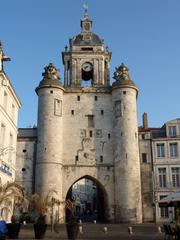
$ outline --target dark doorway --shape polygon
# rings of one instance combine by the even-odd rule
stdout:
[[[69,199],[70,201],[75,203],[75,215],[84,222],[92,222],[95,220],[98,222],[106,222],[108,219],[108,212],[107,195],[104,188],[97,180],[92,178],[93,177],[85,176],[74,183],[70,188],[67,194],[66,199],[66,203]],[[70,213],[69,209],[66,209],[66,221],[68,218]]]

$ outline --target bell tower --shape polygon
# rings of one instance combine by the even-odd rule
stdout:
[[[64,52],[62,52],[62,56],[64,67],[64,87],[67,88],[100,87],[105,87],[109,86],[109,64],[111,57],[111,52],[109,52],[107,48],[105,50],[103,39],[98,36],[97,34],[93,33],[92,28],[92,21],[89,17],[86,8],[85,10],[84,17],[81,21],[81,32],[69,40],[69,48],[67,45]]]
[[[138,223],[142,223],[141,179],[138,137],[137,104],[138,89],[132,79],[126,66],[122,64],[114,71],[114,83],[110,84],[109,64],[111,59],[111,53],[104,45],[103,39],[93,32],[92,27],[93,23],[89,16],[86,8],[83,17],[80,22],[81,29],[80,33],[76,35],[69,40],[69,44],[62,53],[64,69],[64,86],[62,86],[57,68],[51,63],[45,67],[43,74],[43,78],[36,89],[38,97],[38,116],[36,160],[35,164],[35,190],[43,196],[51,189],[55,190],[58,199],[64,204],[71,191],[73,185],[81,179],[86,178],[92,180],[97,186],[98,197],[97,212],[100,213],[100,218],[109,221]],[[57,211],[61,219],[65,219],[65,205],[61,204]]]

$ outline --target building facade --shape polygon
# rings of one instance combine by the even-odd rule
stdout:
[[[61,83],[59,74],[55,66],[50,64],[44,69],[43,78],[36,90],[38,97],[38,120],[37,129],[20,129],[19,133],[17,154],[18,160],[18,167],[16,181],[23,183],[26,190],[30,193],[34,191],[39,193],[43,196],[51,189],[56,190],[57,194],[55,197],[59,199],[62,204],[59,214],[61,219],[65,219],[64,203],[73,184],[83,178],[89,179],[96,183],[101,201],[98,211],[104,215],[104,220],[122,222],[142,222],[141,185],[138,137],[137,112],[136,102],[138,93],[138,90],[135,84],[131,79],[127,67],[123,64],[117,68],[114,74],[114,81],[111,86],[109,73],[110,67],[111,52],[105,47],[103,39],[92,31],[92,21],[86,13],[81,21],[81,32],[69,40],[69,45],[62,54],[64,69],[64,84]]]
[[[142,204],[144,209],[143,214],[144,219],[148,220],[153,218],[155,222],[172,222],[175,218],[174,207],[161,207],[160,209],[158,202],[164,197],[174,192],[178,192],[180,188],[180,119],[177,119],[166,122],[161,128],[148,128],[147,119],[146,113],[143,117],[143,126],[139,130],[139,145],[140,149],[141,171],[142,195]]]
[[[18,131],[17,126],[18,111],[21,105],[20,101],[8,77],[3,68],[4,61],[9,61],[10,59],[9,57],[5,56],[2,48],[2,44],[0,42],[0,183],[5,184],[8,182],[15,182],[16,160],[16,155],[17,135]],[[5,219],[8,219],[9,212],[4,214],[6,215],[1,216]],[[8,203],[11,204],[13,203]]]
[[[159,200],[173,192],[178,192],[180,189],[180,119],[176,119],[171,121],[166,122],[162,128],[158,131],[152,131],[152,145],[153,163],[154,195],[154,199],[156,210],[156,219],[159,223],[159,221],[173,221],[175,217],[174,214],[174,209],[170,207],[168,208],[159,208],[158,203]]]
[[[52,63],[45,67],[43,74],[43,78],[36,89],[38,100],[38,123],[37,128],[19,129],[17,152],[17,163],[16,182],[21,183],[29,194],[36,192],[44,196],[52,189],[57,193],[55,197],[61,202],[58,212],[58,217],[65,222],[65,202],[70,195],[72,189],[77,187],[76,192],[79,196],[83,194],[77,186],[81,185],[79,181],[91,180],[96,186],[100,204],[96,204],[97,210],[106,221],[127,222],[142,223],[140,222],[166,221],[174,218],[173,209],[159,208],[158,201],[168,194],[179,190],[179,182],[180,160],[179,153],[180,119],[168,122],[161,128],[149,128],[146,112],[143,116],[143,125],[138,130],[136,101],[138,96],[138,89],[129,74],[127,67],[122,63],[115,71],[113,83],[111,84],[109,71],[110,67],[111,52],[104,46],[104,41],[92,31],[92,21],[86,13],[81,21],[81,32],[69,40],[69,44],[62,53],[64,68],[64,80],[62,85],[58,71]],[[77,199],[77,205],[81,206],[81,200]]]

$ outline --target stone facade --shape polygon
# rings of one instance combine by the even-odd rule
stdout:
[[[30,195],[35,192],[34,191],[34,187],[35,169],[36,149],[37,135],[37,129],[35,128],[29,128],[23,129],[19,128],[18,135],[18,140],[16,158],[17,158],[16,165],[16,182],[20,185],[24,185],[25,182],[26,184],[25,183],[26,192],[29,196]]]
[[[139,128],[139,142],[141,165],[141,176],[142,196],[143,216],[143,220],[147,221],[164,222],[169,222],[175,220],[174,208],[169,206],[169,208],[165,207],[160,208],[158,203],[160,199],[174,192],[178,192],[180,185],[180,152],[179,148],[180,144],[180,119],[176,119],[167,122],[160,128],[149,128],[145,120],[143,126],[144,127]]]
[[[173,207],[165,208],[159,208],[158,203],[159,200],[173,192],[179,192],[180,186],[180,119],[175,119],[165,123],[163,127],[156,131],[152,131],[152,143],[153,165],[153,169],[154,189],[153,187],[154,195],[154,201],[156,209],[156,222],[162,222],[173,221],[175,218],[174,209]]]
[[[7,57],[6,57],[2,49],[2,45],[0,42],[0,165],[1,163],[0,170],[0,176],[2,183],[4,183],[8,181],[14,181],[15,177],[16,161],[16,154],[17,125],[18,111],[21,105],[20,101],[10,81],[3,68],[3,62],[11,59]]]
[[[20,133],[18,140],[18,148],[19,168],[24,171],[18,173],[16,181],[24,182],[25,189],[29,192],[33,191],[33,187],[35,187],[35,191],[44,196],[51,188],[57,191],[56,197],[62,202],[65,201],[69,190],[75,182],[83,178],[89,179],[96,183],[101,193],[101,198],[105,220],[109,221],[124,222],[134,222],[138,223],[142,222],[140,166],[138,140],[137,111],[136,102],[138,90],[134,83],[130,78],[127,67],[123,64],[114,72],[114,81],[113,85],[110,84],[109,73],[109,65],[111,56],[111,52],[105,49],[103,40],[97,35],[92,32],[92,20],[86,15],[81,21],[81,33],[70,39],[70,44],[62,54],[64,69],[64,84],[62,85],[57,69],[51,64],[44,68],[43,78],[36,90],[38,97],[38,111],[37,144],[35,138],[28,137],[29,129],[23,137],[23,129]],[[64,208],[61,208],[59,214],[61,219],[65,220],[65,213]],[[26,145],[28,147],[26,154],[22,153]],[[31,174],[35,169],[35,175]]]
[[[153,129],[148,128],[147,118],[147,114],[145,113],[144,112],[143,119],[143,127],[139,128],[139,150],[140,154],[141,172],[141,179],[142,199],[142,206],[143,212],[142,219],[143,217],[143,222],[150,222],[154,221],[155,214],[153,204],[153,173],[152,152],[152,145],[151,130]]]

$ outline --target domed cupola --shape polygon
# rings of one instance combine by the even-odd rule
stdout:
[[[89,16],[87,10],[87,6],[85,6],[85,10],[83,19],[81,19],[81,32],[69,40],[69,49],[66,45],[65,50],[62,54],[63,63],[65,68],[64,71],[64,87],[83,88],[91,87],[95,88],[99,87],[103,88],[109,86],[109,64],[111,57],[111,52],[109,52],[107,48],[105,50],[104,44],[104,40],[92,31],[92,21]]]
[[[92,32],[92,20],[88,17],[90,16],[85,16],[81,21],[81,33],[77,35],[70,40],[70,45],[71,47],[76,46],[81,46],[85,45],[92,46],[104,46],[103,39],[102,39],[96,34]]]

